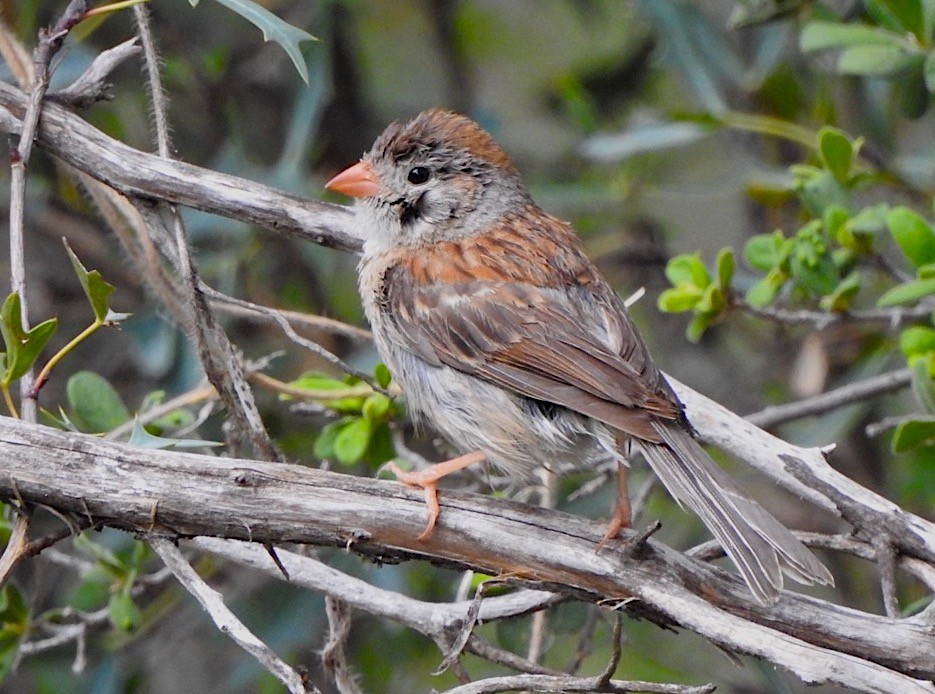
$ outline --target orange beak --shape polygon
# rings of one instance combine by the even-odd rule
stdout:
[[[354,197],[371,197],[382,191],[382,185],[371,164],[365,161],[361,161],[349,167],[334,177],[325,185],[327,189]]]

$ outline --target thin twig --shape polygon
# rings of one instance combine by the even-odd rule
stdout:
[[[80,22],[87,10],[87,2],[83,0],[72,0],[54,26],[40,31],[39,41],[33,53],[33,81],[23,122],[18,146],[11,151],[10,212],[10,258],[11,290],[19,295],[21,303],[21,318],[23,327],[28,330],[29,325],[24,243],[24,222],[26,171],[38,128],[41,109],[49,83],[51,58],[59,51],[64,40],[72,28]],[[37,413],[36,400],[29,395],[32,391],[33,373],[32,368],[20,379],[21,415],[25,421],[35,422]]]
[[[885,330],[896,331],[906,324],[926,320],[931,316],[933,309],[932,302],[923,301],[916,306],[833,312],[805,310],[807,309],[793,310],[773,306],[755,307],[737,298],[733,298],[734,305],[756,316],[785,325],[811,325],[817,330],[822,330],[832,325],[861,323],[874,325]]]
[[[217,323],[200,288],[200,281],[195,264],[190,255],[186,229],[175,205],[167,205],[177,256],[177,270],[183,279],[189,320],[187,326],[194,335],[200,359],[210,382],[215,386],[228,412],[236,423],[239,434],[247,438],[260,457],[272,461],[282,461],[281,456],[272,442],[264,426],[241,364],[226,335]],[[157,56],[149,25],[148,13],[141,5],[135,5],[134,15],[142,41],[153,108],[158,152],[163,159],[171,159],[171,146],[166,112],[167,105],[159,73]]]
[[[897,595],[895,570],[896,566],[896,553],[885,532],[874,535],[872,540],[877,568],[880,576],[881,590],[885,611],[888,616],[895,618],[902,616]]]
[[[263,306],[227,295],[213,289],[204,288],[213,309],[226,314],[243,318],[268,322],[278,322],[276,314],[283,317],[290,325],[307,328],[341,336],[360,342],[369,342],[373,339],[370,331],[332,318],[283,309]]]
[[[903,389],[911,383],[911,371],[907,367],[886,373],[840,387],[813,397],[787,404],[767,407],[760,411],[744,416],[748,421],[762,428],[770,428],[789,421],[822,414],[832,410],[874,397]]]
[[[264,643],[253,634],[230,610],[223,601],[223,597],[206,583],[195,571],[174,544],[169,539],[153,537],[149,541],[150,545],[183,586],[204,608],[222,633],[227,634],[242,648],[256,659],[269,672],[284,684],[292,694],[306,694],[317,690],[305,681],[296,671],[283,661]]]
[[[321,654],[322,664],[326,672],[330,674],[340,694],[360,694],[361,691],[348,664],[345,651],[351,628],[351,610],[349,604],[332,596],[326,596],[326,614],[328,619],[329,631],[328,641],[323,648]]]

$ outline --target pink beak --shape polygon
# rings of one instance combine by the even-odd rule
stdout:
[[[370,197],[379,193],[382,189],[382,185],[371,164],[365,161],[361,161],[349,167],[334,177],[325,185],[327,189],[354,197]]]

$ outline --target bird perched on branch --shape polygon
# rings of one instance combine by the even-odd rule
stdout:
[[[429,508],[428,535],[439,514],[435,485],[443,475],[483,460],[514,477],[531,477],[538,468],[572,458],[586,466],[612,455],[619,462],[618,504],[603,543],[631,524],[624,457],[630,444],[637,446],[671,495],[705,521],[759,602],[776,601],[784,572],[803,583],[832,584],[831,574],[793,534],[741,491],[696,441],[678,398],[654,364],[625,307],[586,254],[570,226],[539,209],[504,150],[473,120],[445,110],[428,110],[410,121],[390,124],[363,159],[328,181],[327,188],[356,198],[365,247],[359,269],[359,289],[379,353],[406,394],[410,409],[434,423],[465,455],[416,473],[392,469],[401,481],[425,489]]]

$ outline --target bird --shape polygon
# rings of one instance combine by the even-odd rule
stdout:
[[[469,117],[443,109],[429,109],[411,119],[390,123],[363,158],[326,182],[327,189],[353,197],[363,248],[357,274],[360,297],[380,356],[403,391],[414,418],[430,422],[464,454],[415,473],[389,464],[399,481],[424,489],[429,512],[424,538],[432,532],[440,512],[436,484],[446,474],[485,461],[511,478],[534,479],[538,469],[575,458],[584,468],[604,459],[618,461],[617,508],[599,548],[632,522],[626,479],[629,455],[637,448],[677,503],[697,514],[721,545],[758,602],[769,605],[779,599],[784,573],[802,584],[834,584],[830,571],[783,525],[741,490],[700,445],[679,399],[654,362],[625,305],[587,255],[572,227],[537,206],[510,157],[488,132]]]

